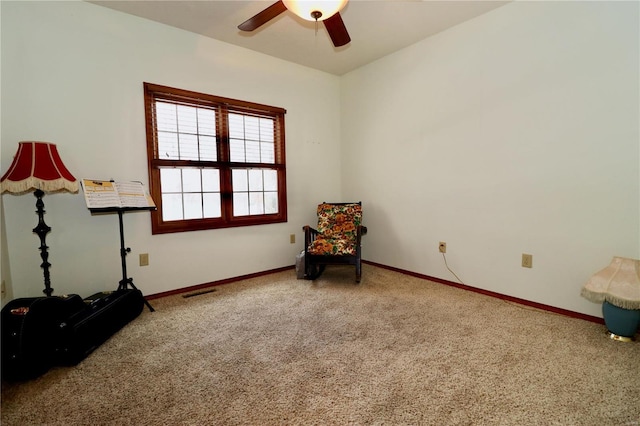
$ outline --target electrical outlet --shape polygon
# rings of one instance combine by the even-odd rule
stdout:
[[[439,246],[438,246],[440,254],[441,253],[446,253],[446,242],[439,242]]]
[[[295,244],[296,238],[295,239],[295,234],[290,234],[290,242],[291,244]]]
[[[524,254],[523,252],[522,257],[522,267],[528,268],[532,268],[532,255],[530,254]]]
[[[139,256],[139,262],[140,266],[148,266],[149,264],[149,254],[147,253],[141,253]]]

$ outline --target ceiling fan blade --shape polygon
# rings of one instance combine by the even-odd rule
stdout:
[[[339,47],[348,44],[351,40],[344,23],[341,17],[339,11],[337,13],[323,21],[329,35],[335,47]]]
[[[252,31],[258,28],[279,15],[287,9],[282,0],[278,1],[247,20],[238,26],[239,29],[243,31]]]

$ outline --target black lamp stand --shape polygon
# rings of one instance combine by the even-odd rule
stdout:
[[[52,230],[44,221],[44,212],[45,214],[43,198],[44,193],[41,189],[37,189],[34,194],[37,199],[36,205],[37,209],[36,212],[38,215],[38,225],[32,230],[40,237],[40,255],[42,260],[41,267],[43,268],[45,289],[43,291],[47,296],[51,296],[54,290],[50,284],[50,276],[49,269],[51,265],[48,261],[48,247],[46,244],[46,235]]]

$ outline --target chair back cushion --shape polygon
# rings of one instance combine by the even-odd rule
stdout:
[[[318,222],[317,229],[319,233],[326,237],[341,238],[355,240],[357,226],[361,225],[362,221],[362,209],[360,203],[353,203],[335,204],[323,203],[318,206],[317,212],[318,216]]]
[[[317,213],[318,215],[317,236],[308,249],[309,253],[313,254],[328,255],[356,255],[356,250],[357,228],[362,222],[362,211],[360,203],[345,203],[337,204],[323,203],[318,206]]]

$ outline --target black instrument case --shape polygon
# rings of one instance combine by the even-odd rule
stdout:
[[[1,370],[2,378],[8,380],[28,380],[37,377],[56,365],[74,365],[80,362],[115,333],[142,313],[145,300],[141,292],[136,289],[120,289],[115,291],[97,293],[84,299],[77,295],[23,298],[18,298],[7,303],[0,312],[1,330]]]
[[[73,295],[44,297],[19,298],[12,300],[5,305],[0,313],[2,354],[1,361],[1,371],[3,379],[16,380],[25,380],[37,377],[57,363],[57,348],[60,343],[60,326],[68,317],[87,308],[80,295]]]
[[[87,307],[71,316],[60,326],[62,346],[58,349],[58,357],[61,364],[66,365],[75,365],[81,361],[116,332],[138,316],[142,312],[144,305],[144,299],[141,292],[136,289],[126,289],[110,292],[100,292],[85,298],[84,301]]]

